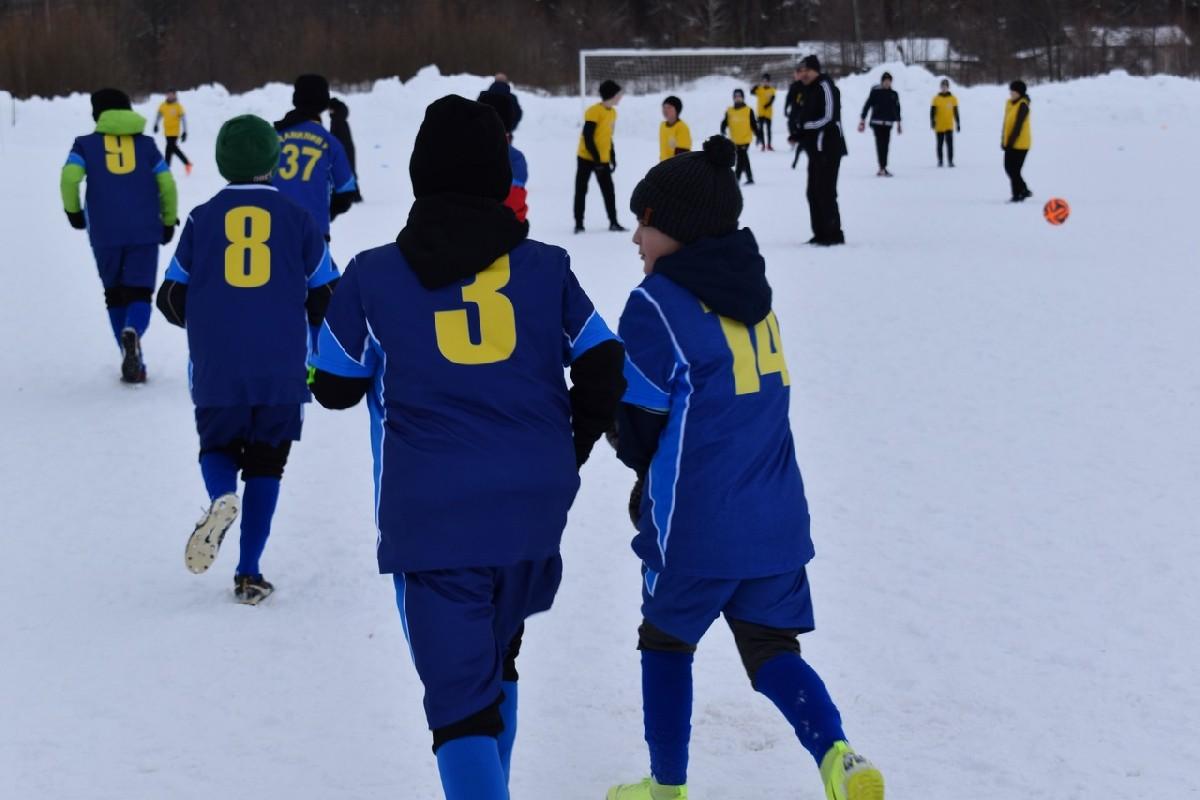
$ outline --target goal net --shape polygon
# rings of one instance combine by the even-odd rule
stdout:
[[[794,66],[805,55],[797,48],[680,48],[676,49],[605,49],[581,50],[579,56],[579,90],[582,99],[597,94],[599,84],[606,79],[614,80],[630,95],[668,91],[703,78],[716,77],[732,78],[747,84],[747,88],[758,81],[763,72],[771,73],[774,86],[786,87],[791,80]]]

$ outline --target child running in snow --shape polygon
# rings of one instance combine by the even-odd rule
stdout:
[[[617,456],[638,474],[629,509],[638,532],[632,546],[643,562],[641,650],[645,736],[650,752],[650,778],[610,788],[607,800],[667,800],[685,797],[692,702],[692,662],[697,643],[722,613],[731,628],[751,685],[778,707],[818,766],[829,800],[883,800],[882,773],[848,745],[839,712],[820,677],[801,655],[797,635],[815,629],[806,565],[813,555],[808,509],[788,418],[790,377],[762,256],[751,231],[737,227],[743,200],[732,172],[735,150],[724,138],[712,137],[701,152],[679,156],[652,168],[634,190],[630,206],[640,223],[634,236],[647,276],[627,301],[618,332],[626,344],[628,389],[618,410]]]

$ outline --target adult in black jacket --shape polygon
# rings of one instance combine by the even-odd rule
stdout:
[[[800,155],[803,149],[800,141],[801,137],[799,119],[799,113],[802,106],[805,86],[800,77],[803,71],[802,66],[797,66],[794,72],[794,80],[789,86],[785,99],[784,111],[788,128],[788,141],[793,144],[795,150],[792,167],[795,170]]]
[[[809,159],[807,195],[813,236],[808,243],[825,246],[845,244],[837,198],[837,183],[841,160],[847,153],[841,122],[841,102],[840,93],[830,76],[822,73],[819,58],[811,54],[802,61],[802,81],[805,86],[804,101],[798,116],[802,144]]]
[[[875,137],[877,157],[879,168],[877,175],[890,177],[892,173],[887,169],[891,130],[894,123],[898,134],[902,134],[900,102],[898,93],[892,89],[893,78],[890,73],[884,71],[880,83],[872,89],[863,107],[858,128],[860,132],[864,131],[870,114],[870,124]]]
[[[329,105],[330,121],[330,132],[342,145],[345,152],[356,181],[356,187],[351,193],[353,202],[362,202],[363,198],[360,191],[356,165],[356,151],[350,127],[348,121],[349,110],[345,103],[339,99],[332,98]]]
[[[523,111],[516,95],[513,91],[505,73],[498,73],[493,82],[485,91],[506,97],[512,108],[512,126],[508,133],[514,133],[523,116]]]

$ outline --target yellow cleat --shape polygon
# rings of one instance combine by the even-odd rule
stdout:
[[[618,785],[609,789],[606,796],[606,800],[687,800],[687,785],[677,786],[666,786],[658,784],[653,778],[647,778],[639,783],[633,784]]]
[[[820,771],[824,783],[827,800],[884,800],[884,780],[880,771],[866,758],[858,754],[844,741],[839,741],[832,746],[822,759]]]

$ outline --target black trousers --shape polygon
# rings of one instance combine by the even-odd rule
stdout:
[[[743,174],[752,182],[753,178],[749,157],[749,144],[736,146],[735,178],[740,180]]]
[[[871,125],[874,134],[877,158],[880,169],[886,169],[888,162],[888,157],[890,144],[891,126],[887,125]]]
[[[814,237],[818,243],[844,242],[837,196],[837,182],[840,169],[841,155],[809,150],[808,156],[808,174],[807,197],[810,209],[810,219]]]
[[[937,146],[937,157],[939,166],[943,163],[943,149],[945,148],[949,164],[953,165],[954,161],[954,131],[936,132]]]
[[[1004,163],[1005,171],[1010,180],[1013,199],[1022,199],[1028,191],[1028,187],[1021,174],[1022,168],[1028,154],[1028,150],[1020,150],[1013,148],[1005,149]]]
[[[585,213],[585,203],[590,177],[594,173],[599,184],[610,223],[617,223],[617,217],[614,186],[608,164],[600,164],[581,158],[577,158],[577,170],[575,183],[574,210],[576,224],[582,227]]]
[[[185,165],[190,164],[189,160],[178,146],[178,137],[168,136],[164,138],[166,139],[165,162],[169,167],[173,154],[178,156]]]
[[[772,147],[772,119],[768,117],[757,117],[758,126],[757,139],[759,144],[768,147]]]

